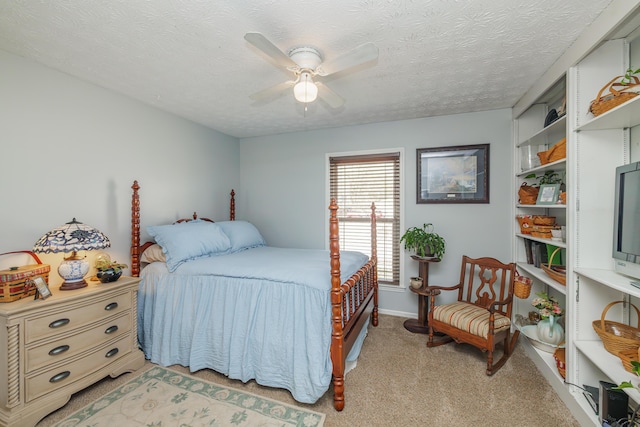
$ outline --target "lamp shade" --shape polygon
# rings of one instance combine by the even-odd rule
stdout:
[[[70,256],[65,258],[58,268],[58,273],[65,280],[59,289],[64,290],[78,289],[87,286],[84,277],[89,272],[89,263],[82,257],[77,255],[77,251],[82,251],[102,249],[106,248],[110,246],[110,241],[103,233],[96,229],[80,222],[73,218],[73,220],[48,232],[39,239],[35,244],[33,248],[33,252],[42,253],[49,253],[72,252]]]
[[[73,218],[73,220],[46,233],[36,242],[33,248],[33,252],[40,253],[48,253],[71,252],[86,250],[94,250],[106,248],[110,246],[110,241],[103,233],[96,229],[80,222]]]

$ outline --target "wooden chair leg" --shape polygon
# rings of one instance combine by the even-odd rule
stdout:
[[[489,351],[486,374],[489,376],[493,375],[496,372],[503,366],[512,354],[518,339],[520,332],[521,331],[517,330],[512,335],[508,334],[505,338],[503,344],[503,354],[501,358],[493,365],[493,356],[491,351]]]

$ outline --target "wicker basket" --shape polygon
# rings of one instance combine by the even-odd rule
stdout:
[[[633,369],[632,361],[640,361],[640,347],[636,348],[636,349],[632,348],[624,350],[618,351],[617,355],[620,359],[625,370],[629,372],[634,372]]]
[[[556,221],[556,217],[552,216],[548,216],[536,215],[537,216],[533,216],[533,223],[534,225],[543,226],[552,226],[554,225]]]
[[[516,218],[518,221],[520,228],[522,234],[531,234],[531,232],[533,225],[533,219],[532,215],[517,215]]]
[[[566,271],[564,266],[557,265],[553,265],[553,259],[555,255],[559,252],[561,248],[557,247],[552,253],[547,264],[541,263],[541,267],[545,273],[555,280],[563,285],[566,285]]]
[[[539,189],[538,187],[531,186],[524,182],[519,189],[518,193],[520,204],[536,204],[537,199],[538,195]]]
[[[534,237],[540,238],[551,239],[552,235],[551,230],[557,227],[550,225],[533,225],[531,228],[531,235]]]
[[[566,355],[565,348],[560,348],[560,347],[555,350],[555,351],[553,355],[559,373],[563,379],[566,378]]]
[[[633,82],[624,86],[619,82],[623,76],[617,76],[604,86],[602,88],[598,93],[595,99],[590,103],[589,111],[596,116],[600,115],[619,105],[620,105],[630,100],[639,94],[625,90],[640,85],[640,81],[636,76],[632,76]],[[609,93],[603,95],[603,92],[608,89]]]
[[[39,274],[47,283],[50,270],[49,264],[42,264],[40,260],[36,254],[30,251],[13,251],[0,254],[0,255],[17,254],[22,253],[30,255],[36,263],[18,267],[13,267],[7,270],[0,271],[0,303],[12,302],[24,298],[35,295],[37,289],[26,282]]]
[[[514,295],[519,298],[524,299],[529,297],[532,285],[532,281],[529,277],[523,276],[516,276],[514,283]]]
[[[613,301],[606,306],[602,312],[600,320],[596,320],[592,322],[593,327],[596,332],[602,341],[606,350],[611,353],[617,356],[619,352],[626,350],[637,350],[640,345],[640,320],[637,328],[621,323],[604,319],[606,314],[613,305],[620,303],[624,303],[624,301]],[[640,310],[633,304],[629,304],[634,308],[639,320],[640,318]]]
[[[560,198],[561,204],[566,204],[566,199],[567,195],[566,191],[564,191],[560,193]]]
[[[550,148],[549,150],[537,153],[542,166],[543,165],[560,160],[566,158],[566,138],[563,138]]]

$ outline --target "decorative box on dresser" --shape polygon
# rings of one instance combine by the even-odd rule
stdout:
[[[46,299],[35,300],[31,297],[0,305],[0,339],[2,346],[0,353],[0,426],[32,426],[49,413],[65,405],[73,394],[107,376],[115,377],[127,372],[132,372],[143,366],[145,359],[137,343],[137,289],[140,278],[121,277],[118,281],[111,283],[90,282],[87,287],[75,290],[63,291],[52,289],[53,295]]]

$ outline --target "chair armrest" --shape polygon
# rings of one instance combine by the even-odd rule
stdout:
[[[495,301],[488,306],[487,308],[490,312],[494,312],[498,306],[502,306],[508,304],[512,302],[513,298],[511,295],[504,300],[500,301]]]
[[[457,290],[459,289],[461,285],[459,284],[457,285],[448,287],[431,285],[424,288],[423,291],[424,292],[428,295],[439,295],[443,290],[446,291]]]

